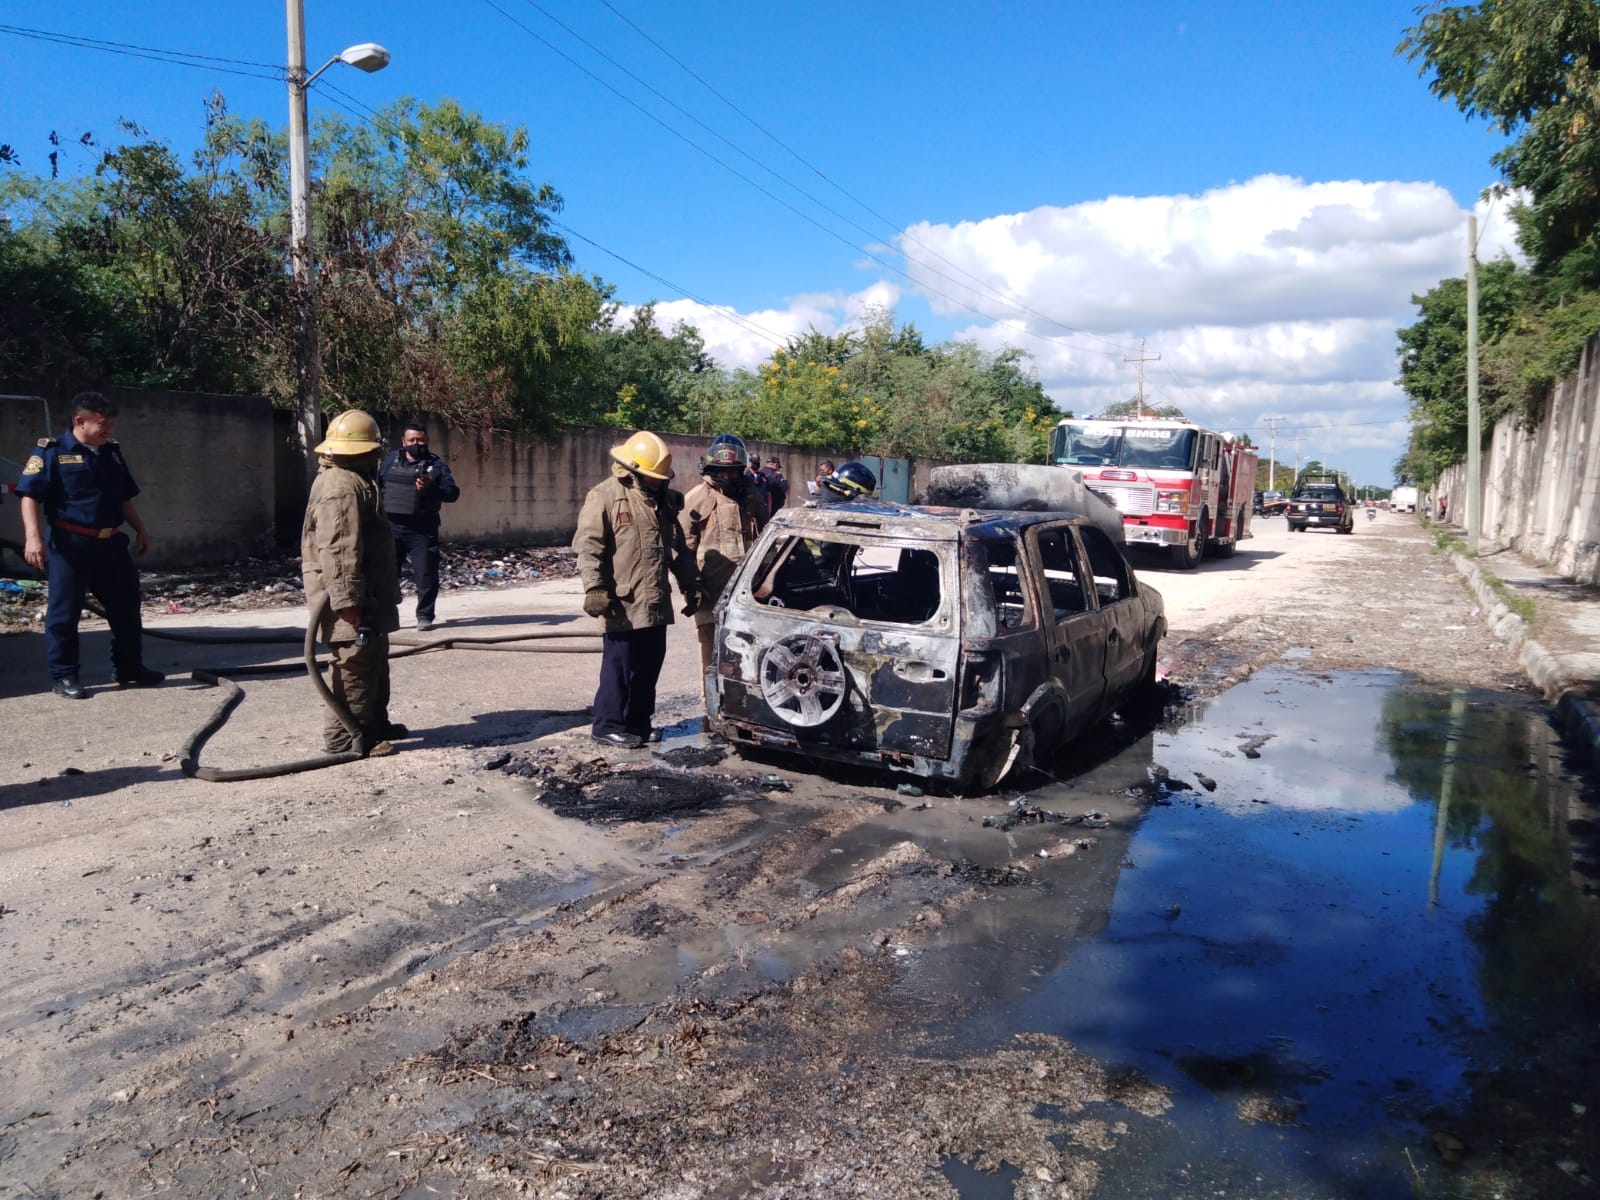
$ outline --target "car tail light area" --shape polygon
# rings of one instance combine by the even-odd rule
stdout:
[[[961,660],[958,705],[961,710],[995,710],[999,705],[1003,689],[1004,659],[998,650],[966,652]]]

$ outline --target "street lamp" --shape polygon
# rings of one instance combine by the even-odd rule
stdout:
[[[309,214],[310,195],[307,92],[313,81],[336,63],[342,62],[369,73],[389,65],[390,53],[377,43],[363,43],[347,48],[308,76],[306,71],[303,0],[287,0],[288,59],[287,78],[289,91],[291,256],[293,280],[295,325],[296,433],[305,461],[308,486],[317,469],[314,448],[320,438],[320,366],[314,306],[314,273]]]

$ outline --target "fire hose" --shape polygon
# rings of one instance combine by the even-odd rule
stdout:
[[[320,672],[327,663],[316,658],[316,629],[332,607],[326,597],[302,635],[284,632],[243,637],[216,636],[146,628],[144,636],[195,644],[267,644],[292,641],[303,645],[303,667],[321,699],[353,738],[358,748],[271,765],[229,769],[202,766],[198,760],[205,741],[222,726],[245,694],[234,677],[286,674],[301,670],[301,662],[220,668],[198,668],[190,672],[192,681],[224,689],[224,694],[206,720],[188,736],[178,752],[182,774],[209,782],[232,782],[288,775],[358,761],[366,756],[365,735],[347,706],[334,693]],[[598,635],[592,631],[558,629],[527,633],[446,637],[419,644],[390,649],[389,660],[448,649],[557,653],[599,653],[599,645],[560,644],[582,640],[598,643]],[[101,617],[105,614],[92,605],[85,606]]]

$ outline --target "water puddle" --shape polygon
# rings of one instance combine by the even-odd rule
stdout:
[[[1027,797],[1042,809],[1068,810],[1124,788],[1131,764],[1170,781],[1143,819],[1097,833],[1095,873],[1056,893],[995,897],[981,921],[949,932],[939,954],[921,955],[904,976],[909,1000],[959,993],[962,979],[973,1004],[943,1031],[970,1047],[1028,1030],[1060,1035],[1116,1070],[1134,1070],[1173,1090],[1174,1107],[1163,1121],[1139,1128],[1104,1160],[1099,1198],[1191,1194],[1399,1197],[1415,1195],[1424,1171],[1468,1159],[1497,1131],[1502,1112],[1531,1098],[1506,1092],[1505,1065],[1527,1074],[1530,1054],[1552,1053],[1536,1088],[1555,1113],[1581,1113],[1589,1085],[1562,1076],[1561,1047],[1591,1045],[1600,986],[1600,902],[1593,893],[1595,776],[1565,752],[1541,707],[1509,694],[1421,687],[1391,672],[1313,678],[1285,668],[1265,671],[1199,710],[1176,732],[1159,732],[1103,766]],[[992,1177],[958,1183],[963,1195],[988,1195]]]

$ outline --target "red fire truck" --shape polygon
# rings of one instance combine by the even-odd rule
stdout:
[[[1202,428],[1184,420],[1127,417],[1111,419],[1063,419],[1051,436],[1050,463],[1081,471],[1084,483],[1116,507],[1123,516],[1125,541],[1129,547],[1165,548],[1174,566],[1192,570],[1207,552],[1218,558],[1231,557],[1238,542],[1249,536],[1257,458],[1253,450],[1238,443],[1229,435]]]

